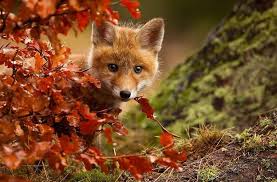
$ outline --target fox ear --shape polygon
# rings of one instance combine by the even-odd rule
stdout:
[[[154,52],[159,52],[161,49],[163,39],[164,35],[164,20],[161,18],[154,18],[148,22],[139,30],[138,34],[140,43],[143,48],[147,48],[156,51]]]
[[[101,25],[97,26],[94,23],[92,26],[92,36],[91,36],[93,44],[98,44],[100,42],[104,42],[109,44],[113,44],[113,43],[115,36],[115,28],[113,24],[108,22],[103,22]]]

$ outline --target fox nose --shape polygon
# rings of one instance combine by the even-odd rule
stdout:
[[[123,99],[127,99],[131,96],[131,92],[130,91],[122,90],[124,91],[120,91],[120,97]]]

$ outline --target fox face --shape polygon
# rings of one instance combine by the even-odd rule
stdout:
[[[164,23],[162,19],[157,18],[151,20],[143,26],[134,28],[126,26],[117,26],[110,23],[104,23],[99,27],[94,26],[92,35],[93,47],[88,58],[88,62],[92,68],[91,72],[95,77],[101,81],[102,88],[101,92],[119,101],[127,101],[130,99],[134,98],[146,87],[152,83],[158,71],[158,54],[161,48],[164,32]]]

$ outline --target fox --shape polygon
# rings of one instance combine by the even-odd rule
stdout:
[[[93,25],[91,36],[91,47],[87,59],[87,63],[90,68],[90,74],[101,82],[101,87],[99,91],[93,93],[96,100],[97,104],[104,105],[112,108],[119,107],[122,102],[126,102],[138,96],[144,89],[152,84],[158,74],[159,68],[159,61],[158,55],[161,49],[164,36],[164,20],[161,18],[155,18],[142,25],[117,25],[107,22],[102,23],[100,26]]]

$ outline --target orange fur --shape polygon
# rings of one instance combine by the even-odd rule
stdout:
[[[162,19],[153,19],[140,28],[134,28],[126,26],[116,26],[109,23],[105,23],[100,27],[94,27],[93,34],[93,44],[90,55],[88,59],[88,64],[92,66],[91,73],[102,82],[101,92],[95,93],[98,102],[112,106],[118,106],[119,103],[135,97],[142,91],[144,87],[149,86],[157,74],[158,70],[158,52],[160,51],[164,30],[164,24]],[[121,91],[129,91],[131,94],[128,99],[122,99],[121,95]],[[118,68],[117,72],[112,72],[108,67],[109,64],[116,64]],[[143,70],[139,73],[136,73],[133,69],[137,66],[141,66]]]

